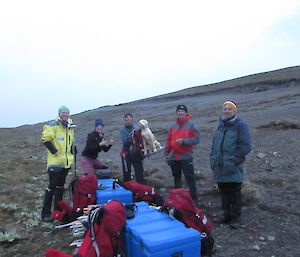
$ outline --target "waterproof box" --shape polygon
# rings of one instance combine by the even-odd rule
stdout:
[[[157,212],[157,211],[156,207],[148,204],[147,202],[142,201],[140,202],[135,202],[136,208],[135,217],[137,217],[145,213],[150,212]],[[138,219],[135,219],[134,222],[137,222]],[[129,223],[134,221],[130,220],[132,221],[129,221]]]
[[[125,228],[125,236],[126,256],[129,257],[200,257],[201,239],[201,233],[194,229],[185,227],[185,225],[179,221],[172,218],[165,213],[161,213],[152,207],[148,207],[143,204],[140,207],[137,202],[138,208],[135,217],[127,221]]]
[[[119,185],[115,183],[114,184],[114,179],[99,179],[98,182],[98,188],[96,192],[96,204],[103,204],[110,200],[114,199],[117,200],[121,201],[123,203],[132,203],[133,201],[133,195],[131,191],[125,189]]]

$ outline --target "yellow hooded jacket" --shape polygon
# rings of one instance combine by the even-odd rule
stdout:
[[[57,154],[52,154],[49,149],[47,150],[48,154],[47,163],[47,167],[57,167],[70,168],[73,162],[72,145],[74,141],[74,128],[77,127],[73,123],[70,117],[67,122],[66,128],[62,123],[60,119],[55,120],[50,122],[43,127],[42,137],[41,139],[43,143],[50,142],[57,151]]]

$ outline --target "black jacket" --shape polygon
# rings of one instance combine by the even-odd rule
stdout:
[[[82,153],[82,156],[89,157],[87,158],[95,159],[98,157],[98,153],[102,151],[106,152],[110,149],[112,145],[108,145],[108,146],[105,145],[99,146],[99,143],[102,141],[103,137],[103,136],[101,137],[97,131],[94,131],[90,133],[89,132],[86,145]]]

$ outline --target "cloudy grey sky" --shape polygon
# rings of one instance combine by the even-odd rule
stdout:
[[[217,82],[238,77],[300,64],[300,1],[285,0],[219,1],[134,0],[86,1],[69,1],[12,0],[0,2],[0,83],[1,87],[0,112],[0,127],[11,127],[41,122],[55,118],[59,106],[66,105],[71,109],[71,113],[77,113],[102,106],[122,103],[175,91],[185,88]]]

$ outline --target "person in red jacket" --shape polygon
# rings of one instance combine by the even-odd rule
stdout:
[[[189,187],[189,191],[193,199],[197,201],[196,185],[193,162],[193,146],[199,143],[199,132],[191,120],[190,121],[191,117],[186,106],[184,105],[178,105],[176,109],[177,118],[176,122],[170,129],[167,138],[165,152],[165,158],[167,162],[171,168],[174,179],[175,188],[179,188],[182,187],[182,181],[181,176],[183,172]]]

